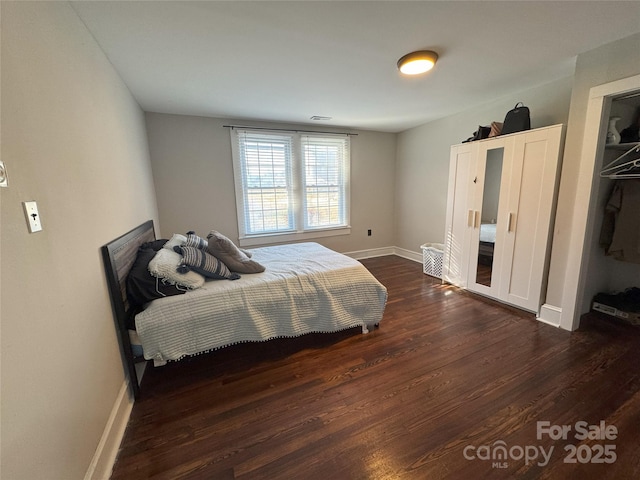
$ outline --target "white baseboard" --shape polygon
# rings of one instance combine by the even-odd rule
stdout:
[[[130,416],[134,403],[132,396],[130,394],[129,383],[126,379],[121,387],[100,440],[88,469],[83,480],[109,480]]]
[[[400,257],[414,261],[418,263],[423,263],[423,254],[421,253],[412,251],[398,247],[394,247],[395,251],[395,255],[400,256]]]
[[[381,247],[379,248],[362,250],[343,253],[346,255],[357,260],[377,257],[381,256],[394,255],[394,247]]]
[[[560,327],[561,320],[562,314],[562,309],[558,307],[548,304],[543,304],[540,309],[540,312],[536,319],[542,322],[556,327]]]
[[[368,258],[372,258],[381,256],[394,255],[398,256],[421,263],[422,261],[422,254],[394,246],[390,246],[388,247],[381,247],[379,248],[362,250],[343,253],[346,255],[357,260],[360,260]]]

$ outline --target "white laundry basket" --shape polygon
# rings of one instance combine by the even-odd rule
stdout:
[[[423,272],[428,275],[442,279],[442,273],[444,250],[444,244],[438,243],[426,243],[420,246],[423,252]]]

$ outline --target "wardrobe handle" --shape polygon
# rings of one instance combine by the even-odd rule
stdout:
[[[474,210],[468,210],[468,227],[473,227]]]
[[[508,232],[510,232],[514,231],[514,226],[515,228],[514,222],[515,214],[510,212],[508,218]]]
[[[480,222],[479,224],[480,218],[480,211],[475,211],[475,217],[474,228],[479,228]]]

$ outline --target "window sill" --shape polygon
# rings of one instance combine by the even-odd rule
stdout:
[[[273,234],[255,236],[240,238],[239,243],[240,247],[255,246],[260,246],[278,243],[284,243],[307,240],[318,238],[346,235],[350,234],[351,230],[350,226],[331,229],[326,229],[314,231]]]

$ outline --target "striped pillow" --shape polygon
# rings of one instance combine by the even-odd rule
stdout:
[[[226,279],[235,280],[240,278],[239,274],[231,272],[224,263],[206,252],[197,248],[188,246],[177,246],[173,248],[178,253],[182,255],[182,261],[177,270],[182,273],[191,270],[209,278],[216,279]]]
[[[192,247],[202,250],[206,250],[208,246],[208,241],[202,238],[197,235],[193,231],[189,231],[186,235],[186,241],[183,246]]]

